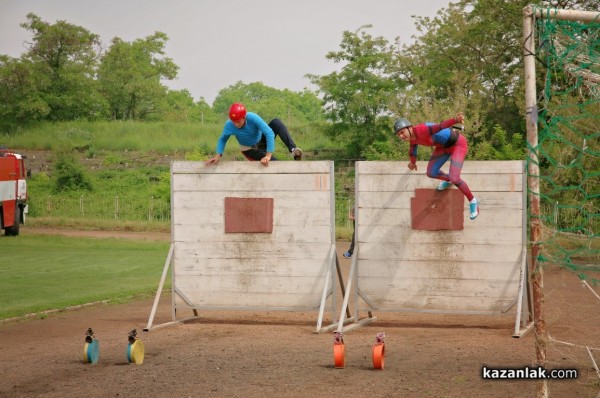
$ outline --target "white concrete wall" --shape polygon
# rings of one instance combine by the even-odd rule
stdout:
[[[308,162],[273,161],[268,168],[257,162],[223,162],[208,167],[201,162],[173,162],[171,170],[172,202],[172,238],[174,247],[173,278],[177,308],[190,307],[201,309],[318,310],[327,272],[331,266],[331,247],[335,243],[333,202],[333,162],[326,161]],[[257,198],[274,198],[273,233],[225,233],[224,197]]]
[[[469,220],[468,203],[465,198],[464,227],[463,231],[423,231],[411,229],[411,199],[416,188],[436,188],[439,181],[426,177],[427,162],[418,162],[418,171],[408,171],[407,161],[399,162],[356,162],[357,239],[358,255],[356,262],[357,288],[373,307],[366,304],[355,290],[354,299],[360,310],[445,312],[454,313],[499,313],[507,311],[517,302],[520,270],[525,258],[523,248],[525,243],[524,222],[526,207],[524,192],[523,161],[465,161],[461,175],[480,202],[480,214],[475,221]],[[448,173],[448,163],[441,169]]]

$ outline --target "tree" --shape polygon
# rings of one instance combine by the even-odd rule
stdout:
[[[52,120],[70,120],[78,118],[92,118],[102,115],[106,105],[98,92],[95,77],[96,63],[101,43],[98,36],[81,27],[70,24],[65,21],[58,21],[54,24],[50,24],[41,20],[36,14],[28,13],[26,22],[20,25],[33,33],[33,42],[29,44],[27,52],[22,56],[22,61],[30,74],[29,87],[21,86],[24,90],[34,97],[36,113],[41,114],[46,113],[45,118]]]
[[[241,102],[245,104],[250,111],[257,113],[268,122],[270,120],[277,117],[287,123],[294,122],[299,123],[319,121],[323,119],[323,115],[320,102],[316,94],[307,90],[300,93],[294,92],[290,90],[280,90],[267,86],[260,82],[256,82],[248,84],[239,81],[233,85],[221,90],[213,103],[213,109],[216,114],[221,115],[225,119],[227,115],[230,105],[235,102]]]
[[[254,112],[263,114],[258,108],[260,107],[260,103],[265,101],[270,98],[278,96],[278,90],[267,86],[260,82],[255,82],[247,84],[239,81],[230,86],[220,90],[213,103],[213,109],[215,113],[223,115],[225,118],[228,113],[229,108],[232,103],[239,102],[245,103]]]
[[[164,47],[168,38],[166,34],[157,32],[143,39],[138,39],[130,43],[124,41],[117,37],[113,39],[111,45],[106,54],[102,57],[98,73],[98,78],[102,92],[110,106],[110,112],[113,119],[122,120],[139,120],[147,118],[153,114],[159,114],[161,110],[161,103],[167,95],[167,88],[161,84],[161,79],[173,79],[177,76],[178,66],[169,58],[164,56]]]
[[[193,98],[189,91],[185,89],[181,90],[168,90],[159,107],[160,111],[158,117],[160,116],[160,120],[179,122],[188,122],[193,120],[198,121],[198,110]]]
[[[412,112],[422,108],[424,104],[444,103],[447,110],[453,114],[459,110],[465,110],[468,120],[477,122],[477,133],[470,138],[474,144],[489,140],[496,125],[511,134],[522,134],[524,120],[519,100],[522,96],[522,9],[531,1],[515,0],[500,2],[493,0],[462,0],[442,10],[434,17],[415,17],[418,30],[423,33],[413,45],[405,46],[396,58],[397,73],[410,81],[410,95],[400,95],[396,101],[398,108]],[[440,114],[435,120],[442,118]]]
[[[222,121],[219,117],[213,110],[202,96],[199,101],[196,102],[196,109],[198,114],[192,119],[198,121],[202,124],[206,124],[217,123]]]
[[[41,92],[38,89],[40,76],[35,75],[31,61],[12,58],[4,55],[0,55],[0,128],[6,129],[16,127],[30,121],[43,120],[51,111]]]
[[[478,160],[500,160],[523,159],[525,158],[525,144],[522,135],[514,134],[511,142],[508,141],[506,132],[502,130],[500,126],[496,125],[493,130],[493,132],[490,140],[479,142],[472,150],[474,154],[471,159]]]
[[[391,79],[390,67],[393,54],[393,49],[384,37],[374,37],[367,33],[371,25],[364,25],[354,32],[344,31],[340,51],[327,53],[326,58],[342,64],[342,69],[325,76],[307,75],[318,88],[322,95],[326,118],[332,123],[327,132],[333,139],[348,143],[348,154],[352,157],[364,157],[368,149],[377,141],[387,141],[390,132],[388,107],[394,94],[405,85],[403,80],[396,81]]]

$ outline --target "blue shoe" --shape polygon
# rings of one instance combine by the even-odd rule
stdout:
[[[473,198],[469,203],[470,215],[470,219],[473,220],[479,215],[479,201],[477,198]]]
[[[452,184],[448,181],[441,181],[437,187],[436,189],[439,191],[442,191],[449,187]]]
[[[348,251],[346,252],[342,255],[346,258],[350,258],[352,257],[352,253],[351,253]]]

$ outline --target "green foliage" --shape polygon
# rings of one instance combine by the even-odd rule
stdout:
[[[286,89],[280,90],[266,86],[262,83],[258,82],[247,84],[240,81],[233,85],[221,90],[215,99],[213,106],[214,112],[226,120],[230,106],[235,102],[243,102],[250,111],[258,114],[267,122],[277,117],[283,120],[286,124],[297,123],[315,122],[323,120],[323,114],[319,99],[314,93],[306,90],[300,93],[296,93]]]
[[[53,191],[56,193],[81,190],[88,191],[92,191],[92,185],[85,171],[71,153],[63,150],[56,153],[53,165]]]
[[[226,120],[226,110],[233,101],[243,101],[254,104],[252,110],[267,119],[278,117],[290,124],[322,121],[323,115],[319,100],[315,94],[307,90],[299,93],[271,88],[259,83],[241,84],[222,90],[216,101],[215,112],[202,98],[196,103],[188,90],[169,90],[161,82],[176,78],[179,67],[164,53],[168,37],[160,31],[145,38],[127,42],[115,36],[106,52],[101,50],[99,37],[83,28],[63,21],[51,25],[34,14],[29,14],[27,23],[21,25],[34,34],[33,43],[19,60],[0,54],[0,130],[14,132],[37,121],[98,120],[132,120],[182,122],[198,122],[203,125],[219,124]]]
[[[352,234],[355,227],[349,217],[350,212],[355,203],[354,170],[354,162],[341,160],[336,162],[335,173],[335,211],[336,233],[336,239],[340,239],[351,240]]]
[[[27,22],[20,25],[33,34],[33,40],[27,51],[22,57],[22,61],[30,71],[31,75],[29,86],[23,85],[21,90],[35,92],[37,96],[38,109],[47,108],[48,112],[44,118],[51,120],[70,120],[82,117],[95,117],[102,114],[105,102],[98,92],[94,78],[97,55],[100,49],[101,43],[99,36],[81,27],[70,24],[65,21],[58,21],[54,24],[50,24],[41,20],[37,15],[30,12],[27,16]],[[26,96],[23,101],[29,101]]]
[[[203,97],[196,104],[197,114],[192,116],[192,120],[199,121],[202,125],[207,124],[217,124],[225,122],[226,118],[216,114]]]
[[[201,147],[197,147],[191,152],[187,152],[185,155],[185,160],[188,161],[203,161],[208,159],[209,157],[208,155],[210,151],[205,147],[199,148]]]
[[[189,116],[185,113],[194,107],[192,98],[187,91],[174,92],[167,96],[167,90],[161,83],[161,79],[173,79],[177,76],[178,66],[169,58],[164,56],[164,48],[168,39],[167,35],[159,31],[150,36],[128,43],[118,38],[114,38],[110,47],[101,60],[98,72],[98,80],[102,91],[110,106],[111,117],[118,120],[127,120],[146,119],[160,112],[160,105],[164,104],[169,111],[167,119],[189,120]]]
[[[39,77],[35,75],[31,61],[12,58],[4,55],[0,55],[0,129],[7,131],[12,131],[19,126],[31,121],[40,120],[46,117],[52,111],[44,99],[41,91],[37,89]]]
[[[327,119],[332,123],[326,132],[334,139],[345,142],[349,157],[364,157],[368,148],[378,141],[386,141],[389,130],[389,119],[385,117],[392,96],[403,82],[391,79],[390,64],[392,59],[393,49],[384,37],[372,37],[366,30],[372,26],[368,25],[360,28],[355,32],[344,31],[340,51],[327,53],[327,58],[344,65],[340,72],[334,72],[325,76],[307,75],[318,88],[323,97],[323,105]]]
[[[521,103],[522,93],[522,9],[532,1],[522,0],[502,2],[491,0],[462,0],[442,10],[434,17],[415,17],[417,28],[422,34],[412,45],[403,47],[396,57],[396,75],[410,82],[407,93],[400,91],[391,108],[397,115],[416,115],[419,120],[439,121],[461,110],[465,112],[467,129],[479,132],[469,138],[472,156],[485,159],[491,154],[486,152],[479,157],[476,153],[479,144],[485,150],[496,125],[511,134],[524,135],[524,120]],[[424,115],[420,110],[427,106],[437,108],[435,114]]]
[[[499,125],[496,125],[491,136],[491,139],[478,143],[473,149],[474,154],[473,158],[477,160],[521,160],[525,158],[525,147],[522,136],[514,134],[511,142],[508,141],[507,134]]]
[[[46,197],[50,196],[53,193],[54,189],[52,178],[45,172],[34,173],[27,181],[28,195],[29,211],[29,215],[34,216],[36,215],[36,211],[35,207],[32,207],[31,204],[32,200],[36,200],[40,197],[37,195],[42,195]]]
[[[166,203],[169,204],[171,200],[171,192],[170,175],[170,171],[166,170],[159,172],[157,177],[153,180],[156,182],[152,184],[151,191],[152,197],[162,200]]]
[[[365,160],[376,160],[380,161],[393,160],[398,160],[398,152],[397,147],[389,140],[384,141],[376,141],[364,151]]]
[[[185,122],[198,121],[200,112],[197,104],[194,103],[194,100],[191,94],[188,90],[169,90],[160,105],[161,112],[154,115],[158,120],[162,120],[170,122]]]
[[[108,154],[102,161],[102,168],[84,171],[85,181],[96,189],[91,191],[79,186],[69,190],[65,189],[58,191],[56,187],[56,175],[51,179],[44,173],[34,173],[32,177],[28,182],[28,190],[30,198],[29,213],[31,217],[62,217],[96,219],[119,219],[123,221],[135,221],[139,220],[154,221],[168,221],[170,217],[170,173],[167,165],[148,166],[131,168],[123,161],[121,156],[114,154]],[[67,163],[76,163],[71,159]],[[106,157],[113,160],[106,161]]]
[[[102,52],[100,37],[84,28],[61,21],[50,24],[31,12],[21,26],[33,34],[33,40],[19,60],[0,54],[0,128],[9,131],[39,120],[59,121],[84,119],[91,120],[152,120],[191,121],[200,119],[198,108],[187,90],[170,91],[160,82],[177,77],[178,67],[170,58],[165,56],[164,48],[168,39],[165,33],[157,32],[145,38],[126,43],[116,36],[108,50]]]
[[[121,164],[125,161],[123,157],[119,154],[111,153],[107,153],[102,162],[103,166],[115,166]]]
[[[102,181],[103,193],[111,195],[122,195],[126,194],[150,197],[150,193],[159,181],[161,175],[168,172],[168,166],[155,166],[129,169],[113,168],[109,168],[93,173],[94,179],[99,182]]]

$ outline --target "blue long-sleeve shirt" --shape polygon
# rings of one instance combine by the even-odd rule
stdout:
[[[225,124],[222,132],[218,140],[216,152],[218,154],[223,154],[227,141],[231,136],[235,136],[240,145],[249,146],[254,146],[260,141],[263,134],[265,135],[267,144],[267,152],[273,153],[275,148],[274,137],[274,132],[260,116],[252,112],[247,112],[246,117],[246,122],[242,128],[237,128],[230,119]]]

